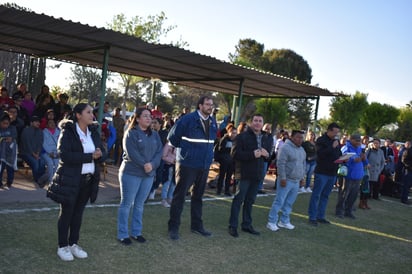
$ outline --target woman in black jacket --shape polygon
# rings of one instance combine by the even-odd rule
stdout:
[[[60,122],[61,133],[59,139],[57,148],[60,159],[58,167],[52,183],[48,190],[48,196],[52,199],[60,204],[60,212],[58,222],[58,246],[57,255],[64,261],[69,261],[73,260],[73,256],[79,258],[87,258],[87,253],[78,245],[79,235],[82,219],[83,212],[88,200],[92,203],[96,200],[100,178],[100,164],[106,157],[106,152],[102,144],[97,128],[93,123],[94,119],[92,107],[84,103],[80,103],[74,107],[71,120],[65,119]]]

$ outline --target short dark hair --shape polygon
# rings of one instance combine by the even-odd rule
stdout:
[[[202,106],[206,100],[213,100],[213,97],[211,95],[205,94],[206,95],[202,95],[199,99],[197,103],[197,109],[199,109],[199,105],[201,104]]]
[[[304,134],[304,131],[300,130],[292,130],[291,137],[295,136],[297,134]]]
[[[262,114],[258,113],[256,113],[252,115],[251,119],[253,120],[254,117],[260,117],[264,118]]]
[[[337,123],[333,122],[329,124],[327,128],[328,131],[333,130],[335,128],[336,128],[340,129],[339,125]]]

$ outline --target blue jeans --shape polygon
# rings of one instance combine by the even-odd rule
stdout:
[[[278,214],[281,209],[282,213],[280,220],[283,223],[290,223],[290,214],[292,211],[292,207],[297,197],[299,186],[299,182],[295,182],[287,180],[286,186],[281,188],[280,184],[280,180],[278,180],[277,185],[277,193],[272,205],[271,209],[269,213],[268,222],[277,224],[278,220]]]
[[[242,223],[242,228],[249,228],[252,224],[252,219],[251,215],[252,207],[255,201],[258,189],[259,182],[250,180],[240,179],[238,187],[238,190],[233,199],[231,207],[231,212],[229,222],[229,226],[233,228],[238,228],[238,221],[240,208],[243,202]]]
[[[333,176],[315,173],[314,186],[309,205],[309,209],[308,212],[310,220],[325,219],[325,214],[329,196],[331,192],[336,181],[336,176]]]
[[[310,161],[306,161],[306,179],[305,188],[306,188],[310,187],[311,179],[316,166],[316,160],[312,160]]]
[[[6,168],[7,172],[7,185],[10,186],[11,186],[14,180],[14,175],[15,171],[14,168],[8,165],[4,162],[2,160],[1,164],[0,175],[0,185],[2,185],[2,183],[3,173]]]
[[[263,169],[262,173],[263,171],[263,177],[261,181],[259,182],[258,191],[264,190],[263,189],[263,183],[267,172],[268,166],[268,162],[264,161]]]
[[[172,199],[174,190],[175,188],[174,176],[175,174],[175,166],[173,165],[165,165],[165,167],[167,170],[166,175],[167,173],[167,181],[163,183],[162,187],[161,198],[164,199]]]
[[[403,202],[407,202],[408,200],[409,189],[412,184],[412,171],[407,170],[404,175],[402,180],[403,184],[402,183],[401,200]]]
[[[45,170],[45,166],[44,162],[41,158],[37,159],[31,155],[26,154],[22,154],[21,156],[24,161],[30,166],[32,170],[32,174],[35,182],[37,182],[40,177],[44,174]]]
[[[58,163],[59,163],[59,159],[57,158],[51,158],[47,153],[43,153],[42,155],[41,153],[41,158],[45,163],[47,167],[48,180],[47,183],[48,183],[51,181],[54,174],[57,169]]]
[[[124,173],[119,173],[119,177],[121,194],[121,199],[119,208],[118,213],[118,231],[117,235],[118,239],[123,239],[129,237],[128,228],[128,222],[131,206],[133,205],[133,210],[131,224],[131,236],[138,236],[142,235],[142,224],[144,204],[145,200],[148,195],[153,183],[153,177],[138,177],[134,176]]]

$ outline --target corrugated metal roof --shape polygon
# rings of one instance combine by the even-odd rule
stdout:
[[[196,53],[169,45],[147,43],[138,38],[102,28],[94,27],[41,14],[13,9],[0,6],[0,50],[18,52],[40,57],[47,57],[62,61],[71,62],[98,68],[102,68],[105,48],[110,47],[108,70],[115,72],[124,73],[149,78],[155,78],[165,81],[196,88],[238,95],[241,78],[245,80],[243,90],[245,95],[266,96],[334,96],[327,90],[313,86],[281,76],[225,62],[212,57]]]

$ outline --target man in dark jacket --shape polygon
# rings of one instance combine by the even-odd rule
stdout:
[[[175,240],[179,239],[179,230],[181,214],[183,209],[186,194],[190,186],[193,184],[191,199],[191,231],[206,237],[211,236],[210,232],[204,229],[202,218],[202,197],[204,192],[209,171],[213,158],[213,148],[217,133],[217,126],[216,122],[211,116],[213,105],[213,101],[212,97],[206,95],[201,97],[198,102],[196,111],[181,117],[172,128],[168,135],[168,139],[171,145],[177,149],[177,158],[175,175],[176,177],[176,185],[170,209],[170,218],[168,222],[168,230],[170,239]]]
[[[269,158],[273,140],[267,135],[262,133],[262,128],[264,124],[263,117],[259,114],[255,114],[252,118],[251,123],[246,132],[243,132],[236,137],[231,152],[232,156],[235,161],[235,178],[240,179],[238,190],[232,202],[231,211],[229,222],[229,234],[234,237],[238,237],[237,227],[240,208],[243,202],[243,221],[241,225],[242,231],[256,235],[261,234],[253,228],[252,223],[251,212],[258,190],[259,183],[263,175],[264,160]]]
[[[325,214],[329,196],[336,181],[336,176],[338,168],[338,164],[334,162],[342,155],[340,148],[339,141],[337,137],[340,130],[339,126],[335,123],[328,124],[327,132],[316,140],[317,161],[317,165],[314,172],[315,176],[314,181],[314,186],[309,205],[308,214],[309,212],[309,223],[314,226],[318,226],[318,222],[328,224],[331,223],[325,219]]]
[[[402,187],[401,198],[401,202],[405,204],[410,204],[409,199],[408,201],[409,190],[412,184],[412,147],[410,147],[404,151],[401,160],[404,165],[405,171],[405,173],[402,179]]]

